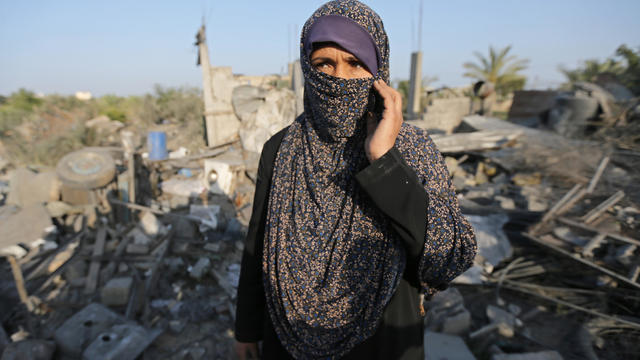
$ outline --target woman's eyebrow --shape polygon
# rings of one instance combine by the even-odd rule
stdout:
[[[326,57],[322,57],[318,56],[320,57],[315,57],[311,59],[311,62],[321,61],[325,61],[332,62],[333,60],[332,58]]]

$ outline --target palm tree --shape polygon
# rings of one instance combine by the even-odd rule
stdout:
[[[608,73],[619,75],[625,70],[621,63],[614,59],[608,59],[603,62],[601,62],[596,59],[585,60],[582,66],[574,70],[568,69],[562,66],[559,67],[559,70],[567,79],[571,83],[579,81],[585,81],[590,82],[595,81],[596,77],[601,74]]]
[[[478,52],[473,52],[480,62],[480,64],[469,62],[464,63],[463,66],[467,71],[464,76],[493,83],[498,94],[503,96],[515,90],[521,90],[524,86],[526,81],[526,77],[518,73],[528,67],[529,59],[518,59],[513,55],[507,55],[511,49],[510,45],[501,50],[497,51],[490,45],[488,58]]]

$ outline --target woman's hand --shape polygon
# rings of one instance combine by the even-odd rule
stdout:
[[[384,110],[380,122],[377,122],[373,114],[369,113],[367,116],[367,137],[365,143],[365,152],[368,159],[371,163],[378,159],[393,147],[400,130],[403,121],[402,112],[402,98],[400,93],[389,86],[383,80],[376,80],[373,87],[378,91],[384,102]]]
[[[235,349],[238,359],[242,360],[259,359],[258,350],[258,343],[244,343],[236,341],[235,345]]]

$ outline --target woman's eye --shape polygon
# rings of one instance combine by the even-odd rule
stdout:
[[[352,61],[351,64],[352,67],[361,68],[363,68],[363,65],[358,61]]]

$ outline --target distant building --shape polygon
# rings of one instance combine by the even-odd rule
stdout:
[[[91,92],[87,91],[78,91],[75,93],[75,97],[79,100],[87,101],[88,100],[92,99],[92,95]]]

